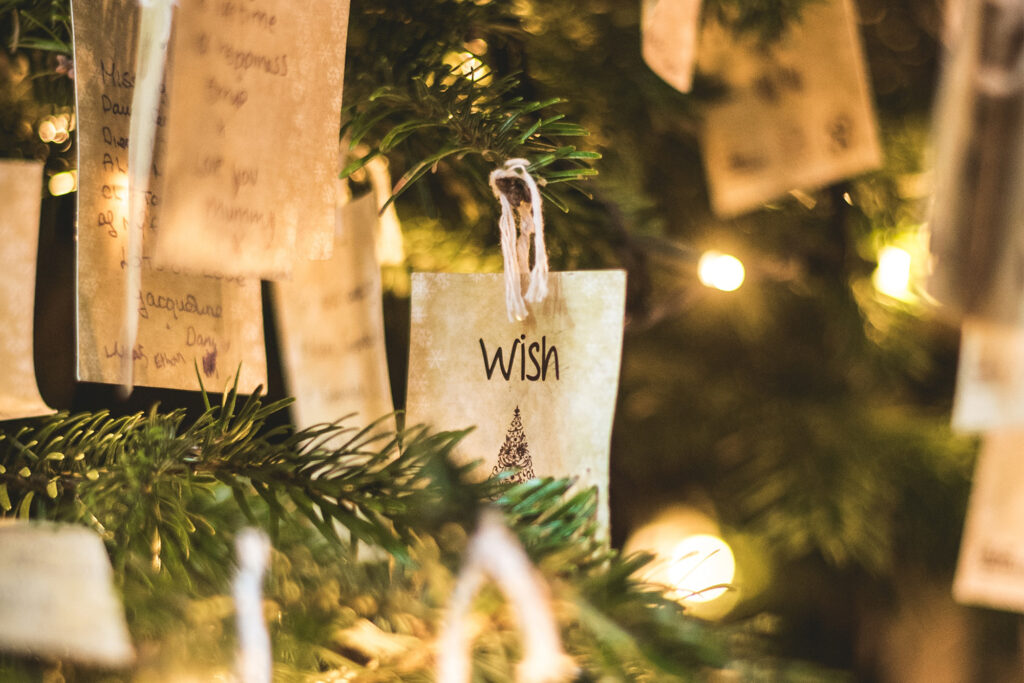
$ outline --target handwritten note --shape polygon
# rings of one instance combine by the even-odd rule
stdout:
[[[119,341],[124,317],[122,292],[127,269],[128,197],[127,156],[138,26],[138,3],[133,0],[75,0],[72,5],[74,25],[77,99],[79,174],[77,241],[77,270],[78,380],[120,384],[125,381],[120,362],[129,353],[134,363],[134,384],[179,389],[199,389],[195,369],[198,364],[207,389],[219,392],[241,366],[240,389],[250,391],[267,380],[259,283],[255,280],[186,274],[153,264],[151,243],[163,224],[164,161],[166,115],[162,113],[157,118],[157,141],[142,222],[144,240],[138,301],[138,340],[132,349],[123,348]]]
[[[103,543],[96,533],[82,526],[4,520],[0,525],[0,638],[0,649],[39,656],[60,658],[107,667],[123,667],[129,665],[134,657],[122,606],[114,591],[112,570]]]
[[[537,476],[570,477],[582,487],[598,487],[600,521],[608,523],[609,447],[620,365],[625,295],[625,273],[621,271],[551,272],[548,298],[532,307],[525,321],[509,322],[505,314],[505,286],[501,274],[414,274],[412,282],[410,362],[406,424],[426,423],[437,429],[476,427],[461,443],[455,457],[467,462],[480,460],[479,475],[506,473],[516,481]]]
[[[986,435],[976,468],[953,589],[954,598],[960,602],[1019,612],[1024,612],[1024,429],[994,431]]]
[[[33,352],[33,330],[34,300],[43,167],[40,162],[6,161],[0,161],[0,238],[0,318],[4,330],[0,342],[0,420],[46,415],[55,412],[45,404],[37,389]]]
[[[952,422],[955,428],[963,430],[987,430],[1011,428],[1024,428],[1024,329],[1016,325],[989,321],[971,316],[963,321],[961,342]]]
[[[703,72],[721,77],[729,89],[724,101],[708,106],[701,143],[714,212],[724,216],[742,213],[795,189],[813,189],[881,166],[881,153],[852,0],[829,0],[809,3],[801,9],[801,20],[790,27],[779,42],[761,51],[752,38],[742,42],[716,23],[707,23],[701,36],[699,66]]]
[[[176,17],[168,110],[167,184],[155,256],[158,264],[195,271],[275,279],[290,273],[295,256],[325,258],[332,250],[337,168],[336,142],[339,130],[349,0],[310,0],[299,4],[286,0],[181,0]]]
[[[644,60],[654,73],[681,92],[688,92],[691,87],[697,52],[698,28],[701,4],[701,0],[642,0],[642,53]]]
[[[295,424],[300,427],[334,421],[350,413],[358,413],[357,422],[361,427],[393,411],[384,340],[380,268],[375,253],[376,203],[372,194],[360,198],[340,209],[339,230],[331,260],[297,263],[291,280],[274,283],[274,295],[288,393],[295,397],[293,412]]]

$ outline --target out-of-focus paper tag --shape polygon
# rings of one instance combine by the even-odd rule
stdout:
[[[620,368],[626,279],[624,271],[550,272],[548,297],[542,303],[530,305],[530,315],[521,322],[509,322],[505,312],[505,286],[502,274],[413,274],[407,424],[424,423],[443,430],[477,427],[460,443],[456,456],[466,462],[481,460],[477,473],[487,475],[516,470],[515,481],[535,476],[569,477],[582,487],[596,486],[599,493],[599,520],[608,528],[609,447]]]
[[[156,145],[143,222],[144,245],[138,306],[139,324],[135,349],[124,349],[119,342],[124,316],[122,290],[127,267],[128,189],[127,165],[130,111],[135,77],[134,63],[138,38],[138,3],[134,0],[74,0],[72,7],[74,22],[79,170],[77,241],[77,272],[78,380],[118,384],[126,382],[121,370],[121,357],[130,353],[134,360],[134,385],[194,390],[199,388],[195,369],[198,364],[207,390],[220,391],[241,366],[240,390],[247,392],[266,382],[266,364],[263,340],[261,299],[258,281],[185,274],[154,266],[150,253],[152,238],[163,227],[162,203],[165,175],[162,154],[167,117],[158,115]]]
[[[120,600],[114,591],[112,572],[103,542],[95,532],[80,526],[7,521],[0,523],[0,648],[13,652],[72,660],[105,667],[123,667],[132,663],[134,656]]]
[[[699,63],[702,72],[722,78],[729,89],[723,100],[708,107],[704,126],[702,147],[713,209],[723,217],[751,210],[794,189],[815,188],[880,167],[882,156],[852,0],[830,0],[809,3],[802,10],[800,22],[793,22],[779,42],[759,50],[754,38],[739,40],[716,23],[707,21],[701,37]]]
[[[296,257],[326,258],[332,250],[336,198],[337,154],[349,0],[310,0],[299,4],[286,0],[246,0],[242,2],[214,2],[210,0],[181,0],[176,16],[167,122],[167,184],[154,259],[158,264],[207,273],[278,278],[289,274]]]
[[[701,0],[643,0],[641,21],[642,29],[642,53],[644,60],[654,73],[681,92],[690,92],[697,53],[697,41]]]
[[[991,322],[978,318],[966,318],[963,323],[956,391],[952,421],[954,428],[965,430],[988,430],[1010,428],[1024,428],[1024,327]]]
[[[953,595],[958,602],[1024,613],[1024,429],[993,431],[985,436],[977,465],[965,523],[957,570],[953,586]]]
[[[393,411],[384,336],[380,269],[375,254],[374,234],[377,222],[375,197],[370,193],[340,208],[339,232],[331,260],[296,262],[292,280],[274,283],[274,295],[288,393],[296,398],[292,407],[295,423],[300,428],[337,420],[347,414],[356,413],[361,427]]]
[[[38,391],[35,373],[33,350],[33,328],[36,270],[43,168],[42,163],[4,160],[0,162],[0,272],[0,317],[3,327],[0,347],[0,420],[46,415],[56,412],[45,404]]]

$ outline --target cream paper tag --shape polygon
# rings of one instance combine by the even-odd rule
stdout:
[[[0,160],[0,236],[0,309],[0,317],[4,328],[0,349],[0,420],[48,415],[56,412],[45,404],[38,391],[34,365],[33,344],[34,302],[43,169],[42,162]]]
[[[134,64],[138,34],[138,3],[134,0],[74,0],[72,5],[75,43],[79,174],[77,241],[77,296],[78,380],[122,384],[121,358],[130,352],[134,360],[134,385],[193,390],[200,388],[195,373],[198,364],[207,390],[220,391],[240,367],[239,388],[245,393],[266,382],[266,362],[263,341],[261,298],[258,281],[184,274],[155,266],[150,253],[152,238],[163,226],[163,186],[166,176],[162,155],[167,117],[161,113],[157,120],[157,140],[143,221],[144,244],[138,305],[139,326],[136,345],[129,351],[119,343],[124,316],[122,293],[127,264],[128,200],[128,134],[135,75]]]
[[[351,413],[357,413],[359,426],[363,426],[393,411],[384,336],[381,275],[375,252],[376,204],[372,192],[339,209],[339,228],[331,260],[296,262],[291,281],[274,282],[274,296],[287,392],[296,399],[292,409],[295,424],[300,428],[337,420]]]
[[[641,30],[642,57],[651,70],[670,85],[682,92],[689,92],[692,84],[693,74],[697,53],[697,45],[701,0],[642,0]]]
[[[485,476],[515,469],[514,480],[538,476],[569,477],[582,487],[597,486],[599,498],[598,518],[606,530],[608,521],[609,446],[617,393],[622,343],[626,278],[624,271],[550,272],[548,298],[530,306],[530,315],[523,321],[509,322],[506,314],[504,277],[500,274],[412,274],[410,357],[406,424],[423,423],[441,431],[476,426],[459,445],[455,457],[465,462],[480,460],[476,473]]]
[[[973,487],[970,497],[953,589],[954,598],[959,602],[1024,613],[1024,430],[1001,430],[986,434],[976,467]]]
[[[106,667],[123,667],[132,663],[134,654],[120,601],[114,590],[112,570],[102,541],[96,533],[82,526],[4,520],[0,527],[0,650],[69,660]]]
[[[753,37],[742,42],[716,23],[707,22],[701,37],[699,64],[701,72],[721,77],[729,89],[723,100],[708,107],[703,128],[702,146],[712,205],[717,215],[728,216],[751,210],[794,189],[812,189],[880,167],[882,159],[876,124],[852,0],[828,0],[805,4],[799,21],[792,24],[779,42],[759,51]]]
[[[288,275],[296,258],[327,258],[332,249],[338,156],[335,146],[339,131],[349,0],[309,0],[300,4],[286,0],[180,0],[172,42],[174,63],[168,71],[170,99],[167,109],[167,182],[154,258],[157,264],[193,271],[275,279]]]
[[[952,420],[953,428],[964,430],[987,430],[1024,427],[1024,327],[986,321],[980,318],[966,318],[963,322],[956,390]]]

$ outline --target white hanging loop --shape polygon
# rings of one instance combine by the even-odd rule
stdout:
[[[489,180],[493,192],[500,203],[502,211],[499,221],[506,287],[506,305],[509,321],[524,320],[529,314],[524,302],[539,303],[547,297],[548,260],[546,252],[540,190],[537,181],[527,172],[528,160],[516,158],[506,161],[502,167],[491,172]],[[525,298],[522,292],[520,275],[529,273],[530,277]],[[529,257],[531,235],[533,239],[534,265],[530,268]],[[519,231],[518,239],[515,232],[517,224]]]

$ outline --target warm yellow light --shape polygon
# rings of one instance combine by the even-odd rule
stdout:
[[[893,298],[900,299],[908,298],[910,294],[911,266],[911,255],[903,249],[891,246],[887,246],[881,249],[878,258],[878,266],[873,275],[873,282],[878,291]]]
[[[77,171],[73,170],[54,174],[49,180],[48,187],[50,194],[54,196],[59,196],[67,194],[77,189]]]
[[[40,123],[38,130],[38,135],[43,142],[48,143],[53,141],[57,133],[57,127],[53,118],[54,117],[48,117]]]
[[[709,534],[699,534],[684,538],[676,546],[665,570],[667,581],[672,590],[670,594],[683,603],[695,603],[712,601],[724,594],[735,577],[736,564],[733,554],[727,543],[719,537]]]
[[[733,256],[712,250],[704,253],[698,263],[698,278],[705,286],[725,291],[734,291],[742,285],[745,277],[745,270],[741,261]]]
[[[461,61],[460,68],[463,76],[470,79],[472,81],[476,81],[480,79],[485,75],[483,62],[470,52],[464,52],[459,55]]]

